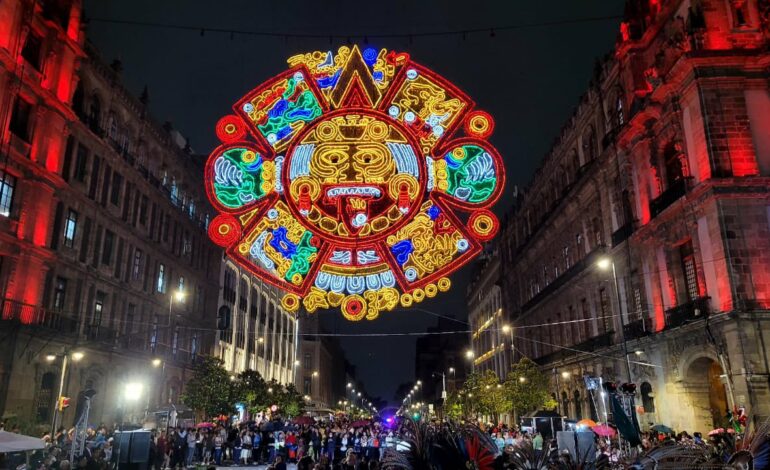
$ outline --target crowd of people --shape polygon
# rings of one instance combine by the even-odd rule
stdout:
[[[147,431],[143,434],[149,442],[145,468],[155,470],[263,465],[272,470],[284,470],[293,462],[299,470],[369,470],[387,467],[389,450],[409,452],[419,445],[420,434],[445,432],[445,436],[460,432],[449,423],[416,424],[408,419],[391,418],[384,421],[351,421],[341,416],[335,419],[317,420],[306,418],[293,421],[275,420],[235,424],[219,423],[205,423],[196,427],[171,427],[167,429]],[[579,463],[556,444],[550,433],[543,434],[531,428],[466,424],[485,438],[490,456],[494,461],[492,468],[520,468],[522,456],[545,465],[558,462],[560,468],[580,468]],[[69,470],[73,469],[104,470],[113,469],[120,456],[119,436],[105,426],[88,429],[82,453],[77,448],[75,460],[70,459],[72,446],[76,445],[75,430],[59,429],[53,436],[46,434],[42,438],[47,447],[31,467],[38,469]],[[633,454],[640,455],[656,447],[670,445],[701,450],[715,461],[726,461],[735,450],[735,435],[713,435],[705,438],[700,434],[650,432],[642,433],[641,447]],[[595,468],[627,468],[629,453],[622,450],[617,439],[595,435],[593,461]],[[18,468],[13,462],[0,457],[0,468]]]

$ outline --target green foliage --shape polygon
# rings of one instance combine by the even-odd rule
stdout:
[[[472,409],[473,413],[488,415],[497,416],[510,410],[511,406],[509,398],[503,386],[500,382],[495,372],[489,369],[482,372],[474,372],[469,375],[463,386],[462,392]]]
[[[233,380],[231,381],[228,373],[220,359],[212,357],[204,357],[198,365],[186,385],[185,390],[181,397],[182,402],[197,412],[202,413],[204,418],[211,418],[222,414],[229,415],[234,412],[235,397]]]
[[[277,397],[278,405],[282,411],[283,416],[294,417],[301,415],[304,411],[305,402],[303,396],[298,392],[293,384],[289,384],[284,387],[279,386],[280,391]]]
[[[463,398],[464,395],[460,395],[459,392],[451,392],[447,394],[447,398],[444,407],[444,413],[446,418],[456,421],[458,421],[466,416],[466,409],[467,407]]]
[[[548,409],[555,408],[557,404],[552,398],[549,392],[550,386],[548,377],[541,372],[536,364],[531,360],[527,358],[523,358],[518,363],[513,365],[505,383],[504,389],[511,407],[520,415],[543,408]]]
[[[238,402],[243,403],[252,415],[265,410],[272,404],[267,392],[267,384],[260,374],[256,371],[248,369],[242,372],[236,377],[234,399]]]

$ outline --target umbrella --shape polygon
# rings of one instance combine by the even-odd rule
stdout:
[[[350,425],[350,427],[355,428],[362,427],[366,426],[370,424],[370,422],[366,420],[359,420],[352,422]]]
[[[45,444],[42,439],[4,431],[0,431],[0,453],[16,452],[23,451],[45,449]]]
[[[312,425],[316,422],[315,421],[312,417],[308,416],[297,416],[293,421],[294,424],[301,425]]]
[[[197,428],[211,428],[215,427],[215,424],[208,422],[202,422],[204,423],[199,423],[197,426]]]
[[[718,428],[714,429],[708,433],[708,436],[712,436],[725,433],[725,432],[724,428]]]
[[[576,423],[576,427],[585,427],[592,428],[596,426],[597,424],[596,422],[590,419],[582,419]]]
[[[615,429],[606,424],[600,424],[593,427],[592,431],[596,434],[603,437],[613,437],[616,433]]]
[[[665,425],[661,424],[657,424],[653,426],[650,429],[659,433],[667,434],[671,434],[674,432],[673,429]]]

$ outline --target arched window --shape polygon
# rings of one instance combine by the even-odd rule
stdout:
[[[99,129],[101,120],[101,104],[98,95],[92,95],[89,112],[89,126],[93,131]]]
[[[36,403],[36,417],[39,422],[46,422],[50,420],[51,408],[53,397],[53,391],[56,380],[56,374],[53,372],[48,372],[42,375],[40,387],[38,391]]]
[[[562,391],[561,395],[562,405],[561,414],[564,415],[568,415],[569,411],[569,399],[568,395],[566,391]]]
[[[645,413],[654,413],[655,409],[654,396],[653,396],[651,384],[648,382],[643,382],[640,387],[640,391],[642,398],[642,403]]]
[[[82,82],[79,82],[76,88],[72,98],[72,107],[78,117],[80,117],[81,121],[85,121],[87,117],[85,113],[84,101],[85,99],[83,87]]]
[[[118,138],[118,128],[119,128],[116,116],[111,113],[109,117],[109,122],[108,135],[112,140],[117,142]]]
[[[688,176],[689,172],[687,166],[686,156],[683,151],[681,144],[674,142],[667,144],[664,150],[664,156],[666,176],[666,184],[668,189],[674,186],[686,177]]]
[[[580,420],[582,419],[582,404],[580,394],[578,390],[573,391],[573,402],[575,405],[575,419],[579,421]]]
[[[589,126],[588,130],[586,132],[583,136],[583,151],[584,157],[586,162],[592,161],[596,156],[596,134],[593,126]]]

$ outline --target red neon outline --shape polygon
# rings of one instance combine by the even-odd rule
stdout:
[[[282,182],[284,189],[284,197],[282,198],[289,208],[292,215],[306,228],[326,241],[346,247],[352,247],[362,244],[370,244],[375,243],[393,233],[405,225],[420,209],[421,203],[425,198],[427,182],[427,165],[421,165],[418,181],[419,187],[419,192],[408,212],[394,225],[382,232],[362,238],[354,238],[346,239],[341,237],[320,232],[318,228],[310,224],[300,213],[294,202],[289,196],[289,186],[288,170],[295,146],[304,139],[309,132],[322,122],[328,121],[339,115],[359,115],[373,117],[383,122],[393,125],[405,136],[415,152],[419,164],[423,158],[420,145],[416,145],[415,136],[399,122],[384,113],[368,108],[342,108],[331,112],[321,121],[314,122],[312,126],[307,126],[298,134],[296,139],[285,154],[282,175]]]
[[[300,286],[296,286],[290,282],[281,279],[277,279],[273,274],[254,263],[247,257],[241,255],[237,248],[240,242],[253,231],[258,222],[262,220],[265,216],[265,212],[253,218],[243,229],[241,238],[229,247],[226,252],[230,258],[239,260],[238,264],[245,268],[250,272],[269,284],[277,288],[285,290],[304,298],[305,295],[313,285],[318,271],[327,257],[327,252],[331,250],[331,245],[324,240],[320,240],[316,261],[312,262],[309,270]],[[268,207],[274,207],[274,204]]]
[[[478,203],[469,203],[460,200],[440,190],[434,186],[431,194],[443,200],[450,205],[466,211],[470,211],[493,206],[500,198],[505,185],[505,170],[502,158],[499,154],[496,148],[486,141],[471,137],[463,137],[448,142],[444,147],[436,148],[430,158],[434,158],[434,161],[443,159],[444,155],[452,149],[464,145],[476,145],[487,151],[493,158],[497,170],[497,183],[491,196],[485,201]]]
[[[243,105],[252,100],[254,96],[271,87],[280,81],[284,80],[288,77],[292,76],[298,71],[302,73],[303,77],[309,88],[315,96],[322,110],[322,115],[312,121],[304,123],[303,128],[309,126],[317,120],[322,118],[329,109],[329,104],[322,93],[318,88],[314,78],[307,68],[303,63],[298,65],[272,77],[253,89],[236,102],[232,109],[246,124],[252,135],[257,141],[277,153],[281,153],[282,148],[287,148],[297,137],[298,133],[292,138],[282,143],[282,147],[273,147],[256,127],[249,117],[247,113],[243,111]]]
[[[471,232],[479,241],[486,242],[491,240],[498,234],[500,227],[499,221],[494,213],[486,209],[481,209],[473,212],[468,220],[467,226],[467,230]],[[486,216],[490,217],[493,226],[489,234],[485,235],[480,234],[472,228],[475,220],[482,216]]]
[[[214,163],[219,156],[228,150],[239,148],[245,148],[256,152],[267,161],[274,161],[274,158],[268,157],[272,152],[266,153],[259,149],[259,144],[243,141],[227,143],[221,145],[214,149],[207,159],[204,170],[204,183],[207,196],[210,202],[215,209],[223,213],[234,214],[242,214],[263,205],[277,195],[274,190],[254,202],[240,208],[229,208],[220,203],[214,192],[213,181]]]
[[[464,126],[465,133],[469,136],[484,140],[491,136],[495,128],[495,122],[491,115],[485,111],[481,110],[473,110],[466,115],[464,119]],[[480,132],[472,130],[470,126],[470,121],[478,116],[481,116],[488,120],[489,127],[486,131]]]

